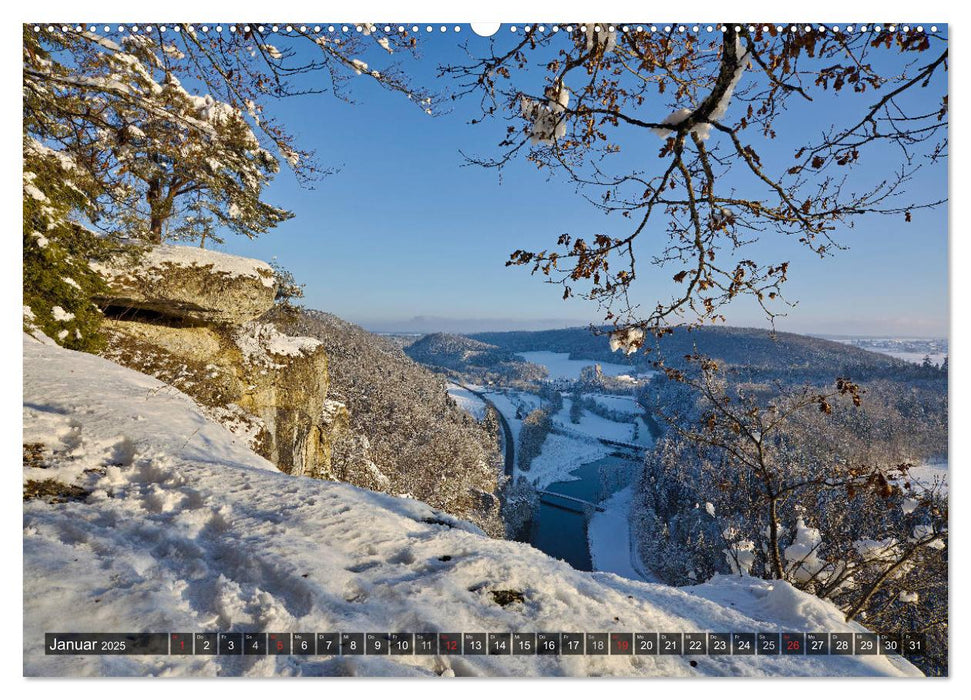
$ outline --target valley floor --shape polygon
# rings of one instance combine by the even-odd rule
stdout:
[[[179,631],[626,631],[861,631],[862,626],[844,623],[838,610],[783,583],[722,576],[700,586],[682,589],[633,581],[612,574],[580,572],[524,544],[491,539],[470,525],[417,501],[384,495],[341,484],[285,475],[244,446],[239,439],[206,418],[188,396],[158,381],[95,356],[70,351],[24,336],[24,482],[32,496],[24,502],[24,673],[30,676],[201,675],[540,676],[921,675],[910,663],[895,657],[676,657],[672,656],[352,657],[75,657],[43,655],[44,632]],[[522,602],[513,602],[499,591],[519,592]],[[47,492],[35,485],[50,480]],[[61,499],[43,497],[53,489]]]

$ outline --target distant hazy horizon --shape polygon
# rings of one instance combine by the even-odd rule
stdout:
[[[584,328],[593,325],[603,325],[602,321],[561,318],[562,319],[454,318],[421,315],[406,319],[381,321],[346,319],[374,333],[385,334],[428,334],[432,333],[471,334],[489,332],[558,330],[573,328]],[[878,338],[899,339],[950,339],[949,328],[939,332],[908,332],[903,328],[893,332],[885,332],[874,329],[869,332],[851,332],[822,329],[806,329],[786,327],[785,319],[780,319],[775,327],[777,331],[831,339],[874,339]],[[770,328],[767,324],[725,323],[714,327]]]

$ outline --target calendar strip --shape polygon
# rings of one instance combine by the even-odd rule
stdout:
[[[621,656],[640,655],[699,656],[746,655],[767,657],[793,655],[888,655],[919,656],[925,654],[925,635],[916,633],[732,632],[432,632],[418,633],[376,632],[171,632],[163,633],[45,633],[45,655],[231,655],[246,656],[291,655],[299,656],[416,655],[510,656],[515,655],[600,655]]]

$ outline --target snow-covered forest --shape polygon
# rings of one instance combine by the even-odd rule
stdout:
[[[589,560],[584,552],[573,564],[677,586],[692,585],[718,575],[740,575],[782,579],[834,603],[847,614],[881,628],[905,623],[925,630],[939,651],[920,661],[934,674],[946,673],[946,625],[925,625],[946,618],[948,472],[930,467],[947,461],[947,368],[909,363],[813,337],[726,328],[660,338],[653,351],[668,362],[641,362],[615,368],[630,377],[618,387],[593,359],[603,357],[605,340],[586,329],[485,334],[498,364],[501,351],[556,364],[555,378],[478,388],[508,420],[516,444],[517,520],[536,520],[523,537],[547,548],[541,530],[551,492],[594,496],[609,512],[588,516]],[[483,369],[475,364],[466,376],[454,369],[445,370],[473,388]],[[841,375],[860,378],[861,386],[837,382],[834,389],[827,380]],[[597,461],[623,450],[620,466]],[[568,352],[539,351],[540,346]]]

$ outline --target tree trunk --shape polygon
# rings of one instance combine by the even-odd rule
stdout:
[[[772,570],[774,577],[780,580],[784,578],[784,574],[779,547],[779,526],[777,508],[777,497],[770,497],[769,508],[769,554]]]
[[[161,244],[163,236],[163,226],[165,218],[160,215],[160,210],[159,201],[161,194],[161,184],[158,180],[154,180],[149,183],[148,190],[146,196],[150,214],[149,242],[155,244]]]
[[[150,223],[149,242],[156,244],[161,244],[163,240],[163,230],[164,218],[152,214]]]

